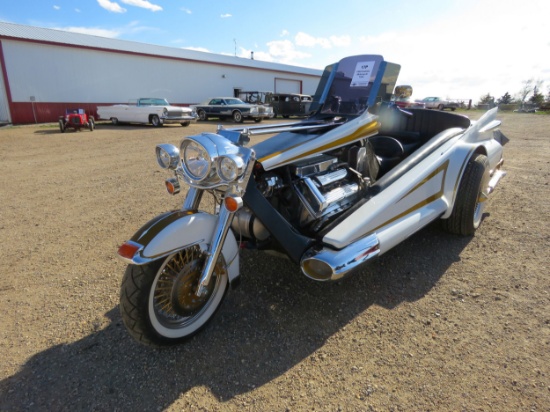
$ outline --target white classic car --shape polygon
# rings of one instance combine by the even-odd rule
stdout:
[[[197,117],[194,110],[187,107],[171,106],[165,98],[140,98],[136,100],[130,100],[128,104],[121,104],[109,106],[97,106],[97,114],[100,119],[109,120],[115,125],[119,123],[136,123],[151,124],[154,126],[161,126],[166,123],[179,123],[183,126],[188,126],[190,122],[196,120]]]

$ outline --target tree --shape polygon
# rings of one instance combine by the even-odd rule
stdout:
[[[498,105],[499,104],[509,104],[513,103],[513,99],[514,100],[511,95],[507,92],[497,100]]]
[[[531,78],[523,82],[523,86],[520,90],[518,94],[520,102],[523,104],[527,98],[530,94],[538,89],[540,89],[544,81],[540,80],[535,81],[535,80]]]
[[[536,85],[533,91],[533,95],[529,98],[529,102],[535,105],[539,106],[543,104],[544,102],[544,96],[543,94],[538,92]]]
[[[487,94],[481,97],[479,102],[477,103],[480,104],[493,104],[495,100],[494,97],[487,93]]]

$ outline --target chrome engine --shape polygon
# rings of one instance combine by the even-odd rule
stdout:
[[[303,226],[313,221],[322,221],[350,207],[356,199],[361,188],[356,175],[350,170],[347,164],[339,164],[337,157],[322,155],[296,164],[292,167],[294,174],[297,178],[293,184],[294,189],[303,206],[299,222]]]
[[[358,167],[357,162],[344,162],[340,159],[347,156],[335,156],[323,154],[293,164],[277,172],[264,173],[258,181],[259,187],[262,193],[281,214],[298,228],[310,231],[317,231],[335,215],[346,210],[354,204],[370,180],[363,177],[361,173],[357,172]],[[237,212],[231,226],[235,232],[247,238],[262,242],[269,237],[269,233],[260,221],[245,207]]]

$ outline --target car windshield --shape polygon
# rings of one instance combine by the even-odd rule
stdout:
[[[227,98],[229,99],[224,99],[225,103],[225,104],[230,105],[234,105],[245,104],[245,102],[240,99],[236,98]]]
[[[146,98],[144,99],[140,99],[140,105],[145,106],[168,106],[169,104],[167,100],[166,99],[156,98]]]

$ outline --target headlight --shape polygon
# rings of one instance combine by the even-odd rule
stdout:
[[[258,111],[258,107],[252,107],[250,111],[250,113],[256,114]]]
[[[233,155],[228,155],[219,158],[217,168],[218,174],[221,179],[226,182],[231,182],[237,179],[243,173],[244,169],[244,163],[241,157]]]
[[[180,158],[180,153],[177,147],[169,144],[161,144],[156,147],[156,154],[158,163],[161,168],[175,170],[179,164]]]
[[[187,174],[194,180],[200,181],[207,177],[211,168],[211,158],[207,150],[201,145],[195,141],[191,140],[184,140],[181,145],[181,149],[184,168]]]

